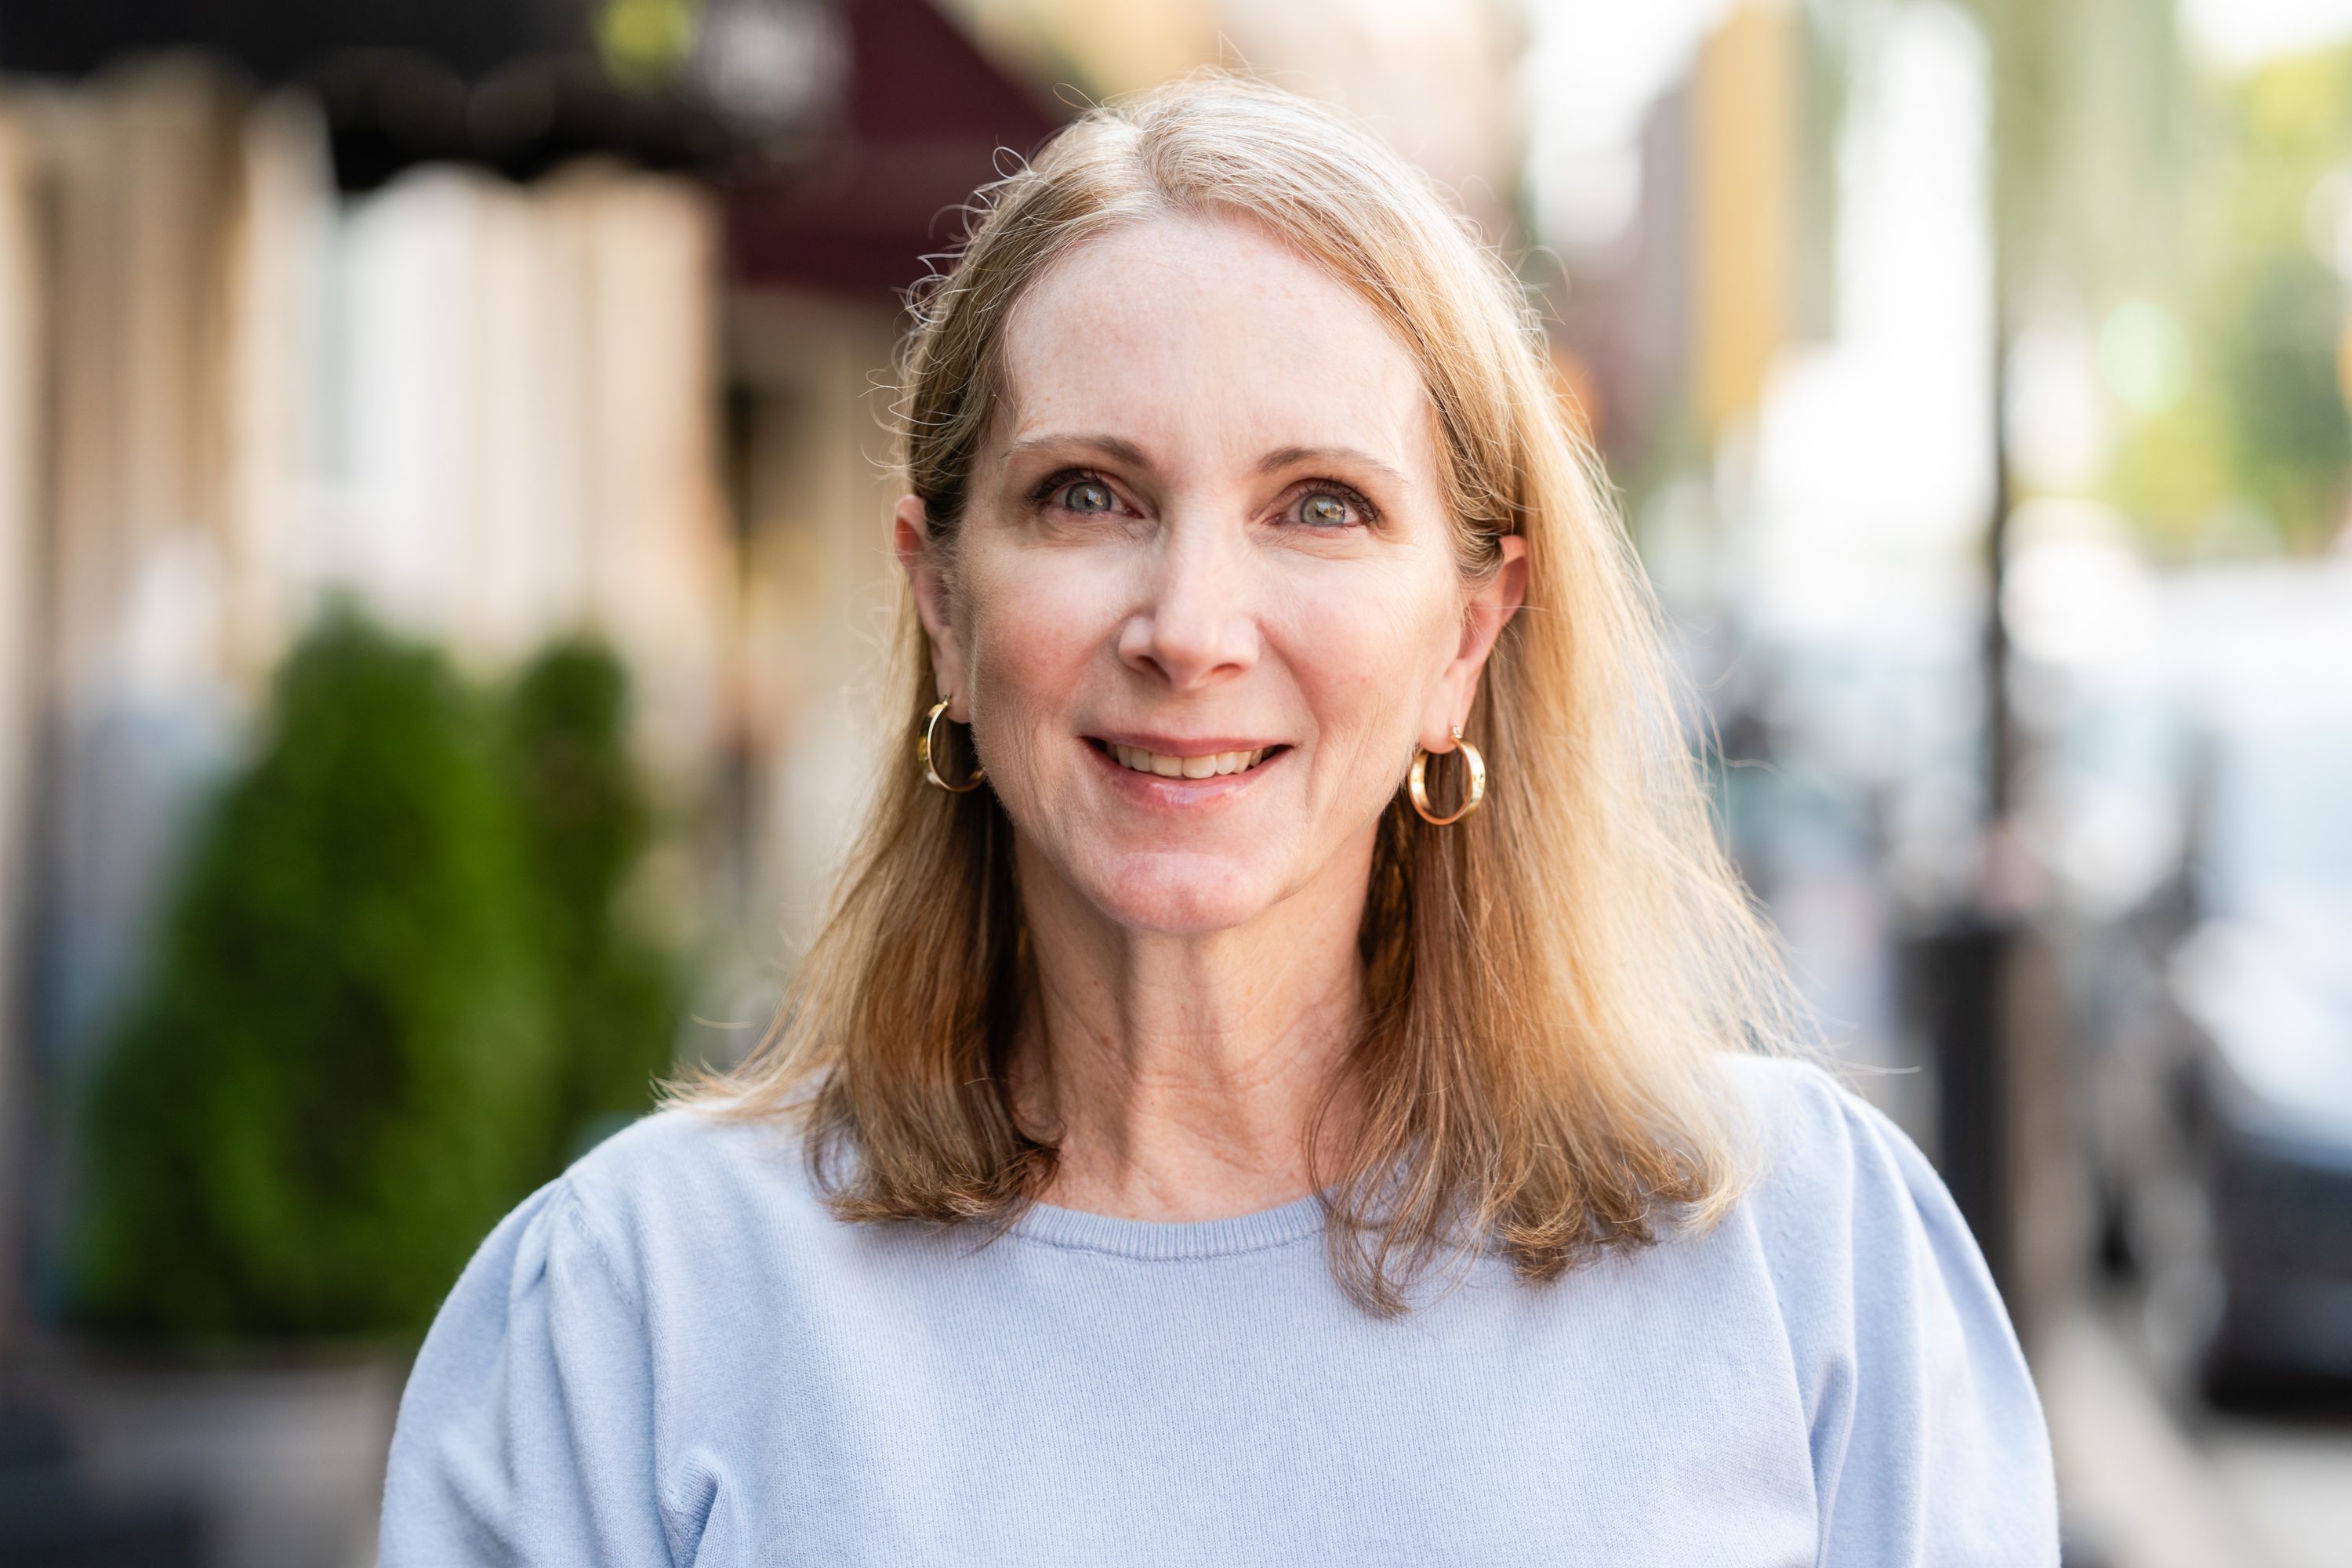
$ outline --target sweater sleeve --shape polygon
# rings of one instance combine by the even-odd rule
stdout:
[[[390,1454],[380,1539],[383,1568],[453,1564],[667,1564],[674,1560],[657,1504],[650,1357],[639,1303],[566,1180],[537,1192],[497,1226],[465,1269],[428,1332],[403,1395]]]
[[[1816,1070],[1805,1068],[1801,1086],[1773,1107],[1775,1142],[1802,1175],[1767,1181],[1779,1190],[1767,1215],[1780,1289],[1809,1420],[1816,1489],[1820,1563],[1834,1568],[1887,1565],[2053,1565],[2059,1558],[2053,1466],[2042,1409],[2017,1339],[1981,1255],[1943,1183],[1910,1139],[1882,1114]]]

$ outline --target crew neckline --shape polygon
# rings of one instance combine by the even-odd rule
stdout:
[[[1291,1244],[1319,1233],[1325,1225],[1324,1194],[1313,1193],[1272,1208],[1241,1215],[1202,1221],[1165,1222],[1131,1219],[1063,1207],[1033,1201],[1009,1228],[1009,1234],[1066,1249],[1097,1252],[1149,1261],[1181,1261],[1213,1258]]]

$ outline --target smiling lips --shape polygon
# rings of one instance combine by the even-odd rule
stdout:
[[[1200,779],[1241,773],[1257,765],[1274,748],[1219,752],[1190,756],[1166,754],[1131,746],[1105,742],[1103,747],[1112,758],[1129,770],[1167,778]]]

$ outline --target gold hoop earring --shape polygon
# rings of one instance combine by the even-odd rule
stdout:
[[[930,709],[917,740],[916,756],[924,776],[929,783],[951,794],[961,795],[977,788],[985,779],[985,770],[976,763],[970,778],[961,785],[949,784],[937,769],[935,759],[938,754],[935,745],[936,731],[950,704],[950,700],[941,700]]]
[[[1449,816],[1437,816],[1430,805],[1426,787],[1426,768],[1431,753],[1424,748],[1417,748],[1409,777],[1409,795],[1415,810],[1426,822],[1442,826],[1456,823],[1478,808],[1484,798],[1487,775],[1482,754],[1474,745],[1463,739],[1461,727],[1452,726],[1452,735],[1468,767],[1468,789],[1463,804]]]

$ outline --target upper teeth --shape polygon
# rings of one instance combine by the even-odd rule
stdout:
[[[1112,744],[1108,747],[1112,755],[1127,768],[1167,777],[1202,778],[1241,772],[1257,764],[1270,748],[1211,753],[1195,756],[1178,756],[1154,752],[1139,748]]]

